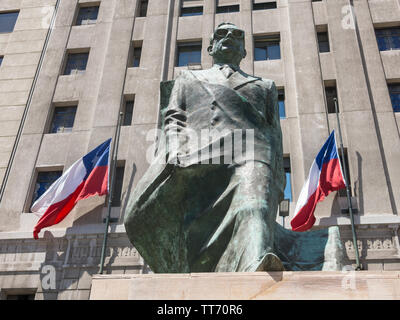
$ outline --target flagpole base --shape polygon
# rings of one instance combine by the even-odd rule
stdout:
[[[400,299],[400,271],[290,271],[286,272],[223,273],[162,274],[104,275],[93,275],[92,286],[90,300],[258,300],[273,300],[277,299],[292,300],[338,300],[371,299]]]

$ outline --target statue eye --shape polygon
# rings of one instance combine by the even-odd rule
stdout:
[[[227,35],[228,31],[227,29],[218,29],[217,31],[216,29],[215,35],[219,37],[225,37]]]
[[[243,38],[244,36],[244,32],[242,30],[234,29],[232,32],[233,36],[237,38]]]

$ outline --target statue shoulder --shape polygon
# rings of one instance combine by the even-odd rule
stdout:
[[[276,90],[276,86],[275,81],[270,79],[260,78],[260,81],[259,79],[258,84],[264,87],[268,90],[270,91],[272,90]]]

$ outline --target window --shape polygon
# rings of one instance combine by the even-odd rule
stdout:
[[[1,56],[0,57],[0,67],[3,61],[3,58],[5,57]]]
[[[49,134],[50,133],[62,133],[71,132],[73,127],[75,117],[77,108],[77,106],[71,106],[69,107],[55,107],[52,121]]]
[[[337,94],[336,85],[332,86],[326,86],[325,88],[325,92],[327,105],[328,113],[336,113],[335,103],[334,102],[334,98],[338,99],[337,98]],[[339,112],[339,107],[338,110]]]
[[[239,12],[240,10],[240,6],[238,5],[230,5],[226,6],[217,6],[216,12],[217,14],[222,13],[230,13]]]
[[[184,43],[178,44],[178,53],[177,66],[186,66],[192,64],[201,64],[201,51],[202,47],[201,42],[197,42],[195,43]]]
[[[292,201],[292,197],[291,178],[291,174],[290,157],[284,157],[283,160],[284,171],[286,176],[286,184],[284,192],[284,199],[288,199],[291,203]]]
[[[137,46],[133,48],[133,54],[131,67],[138,67],[140,66],[140,62],[142,49],[140,46]]]
[[[280,37],[278,36],[267,36],[269,37],[265,37],[255,38],[254,43],[254,60],[256,61],[281,59],[280,46]]]
[[[123,117],[123,121],[122,125],[125,126],[130,126],[132,123],[133,112],[134,104],[134,99],[130,99],[132,100],[126,100],[124,104],[124,109],[123,113],[124,113]]]
[[[139,15],[137,16],[141,17],[145,17],[147,16],[148,0],[140,0],[139,9]]]
[[[338,154],[340,161],[342,170],[344,171],[344,168],[343,161],[345,161],[346,169],[346,176],[348,180],[349,185],[351,185],[351,183],[349,167],[348,155],[347,148],[343,148],[344,158],[343,160],[341,149],[338,146]],[[338,190],[339,197],[347,197],[347,193],[346,188],[345,188]],[[351,187],[350,189],[350,197],[351,195]]]
[[[272,2],[256,3],[254,3],[254,0],[253,1],[253,10],[262,10],[273,9],[277,8],[277,6],[276,1]]]
[[[62,171],[41,171],[43,172],[38,172],[37,178],[33,194],[31,206],[32,206],[35,201],[47,191],[50,186],[62,175]]]
[[[99,8],[99,6],[91,6],[89,7],[81,7],[79,10],[78,14],[75,25],[82,25],[95,24],[97,20]]]
[[[124,172],[124,164],[122,165],[118,165],[117,163],[116,172],[115,170],[114,189],[113,187],[111,206],[114,207],[120,207],[121,205],[121,199],[123,182]]]
[[[395,112],[400,112],[400,84],[396,83],[398,84],[389,84],[388,87],[394,113]]]
[[[319,48],[319,52],[323,53],[326,52],[330,52],[330,47],[329,43],[328,32],[317,32],[317,36]]]
[[[203,13],[203,7],[199,6],[201,7],[189,7],[181,8],[181,14],[179,14],[183,17],[184,16],[191,16],[202,15]]]
[[[278,92],[278,99],[279,111],[280,119],[284,119],[286,118],[285,109],[285,98],[284,91],[283,89],[279,89]]]
[[[384,51],[400,49],[400,27],[395,27],[397,28],[393,28],[379,29],[375,30],[377,40],[379,49],[380,51]]]
[[[87,52],[85,53],[69,53],[67,57],[67,61],[65,66],[64,75],[68,75],[80,73],[83,73],[86,69],[89,53]]]
[[[19,12],[2,12],[4,13],[0,13],[0,33],[9,33],[13,31],[16,23],[17,17],[18,19]]]

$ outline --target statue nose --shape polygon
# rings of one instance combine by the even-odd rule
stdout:
[[[233,37],[233,31],[228,31],[228,34],[227,32],[226,37],[230,37],[228,36]]]

